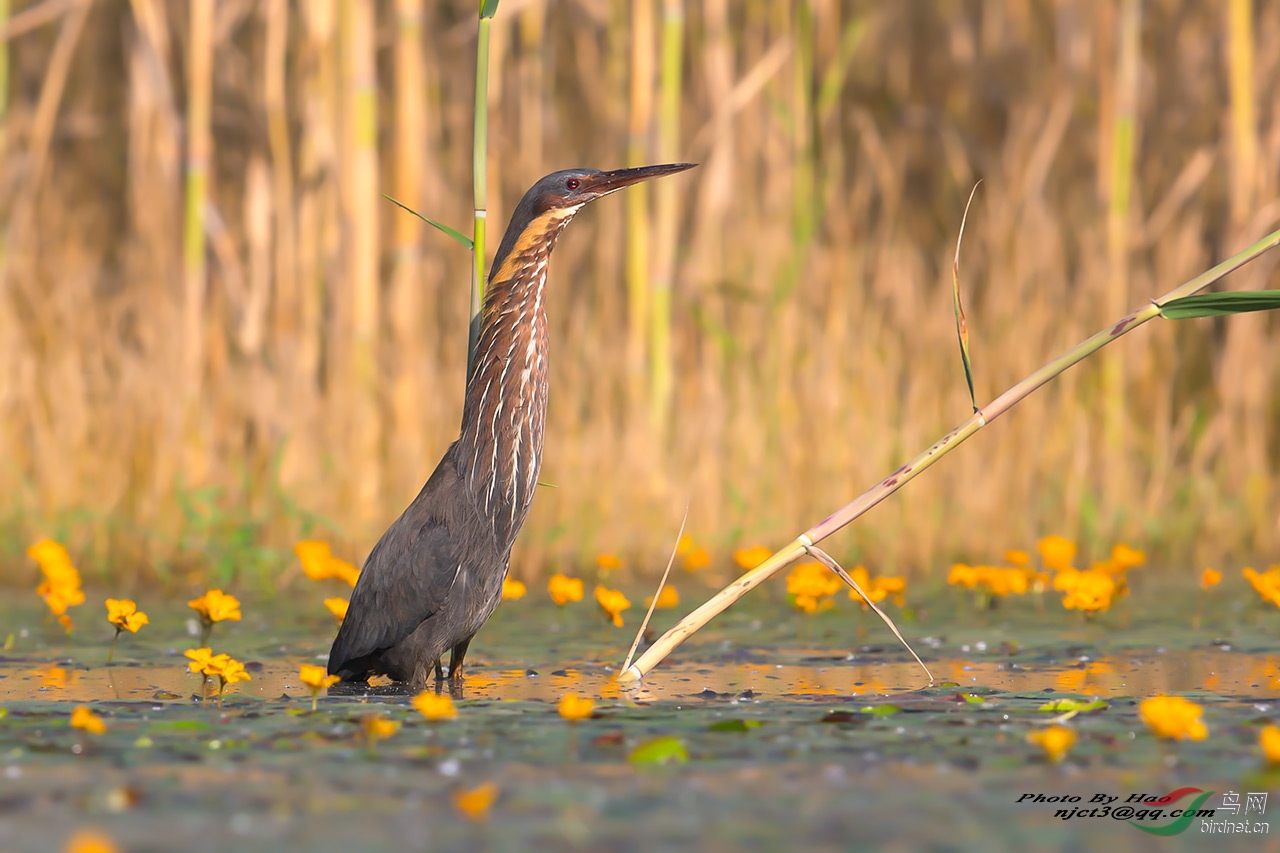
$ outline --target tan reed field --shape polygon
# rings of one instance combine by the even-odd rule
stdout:
[[[541,490],[514,558],[513,573],[527,577],[616,552],[634,573],[659,574],[687,502],[690,533],[728,573],[733,547],[782,544],[881,478],[971,413],[953,327],[950,257],[972,182],[983,179],[966,231],[961,277],[980,404],[1108,322],[1254,241],[1280,224],[1280,52],[1280,5],[1171,2],[900,4],[823,0],[503,2],[490,24],[487,199],[473,198],[471,175],[477,21],[475,1],[0,2],[0,578],[29,580],[23,549],[42,534],[61,536],[87,569],[126,578],[207,567],[205,541],[240,535],[282,549],[318,524],[349,553],[361,555],[415,493],[459,428],[472,262],[464,248],[380,198],[382,192],[459,230],[485,201],[490,255],[521,192],[546,171],[682,160],[703,164],[679,179],[595,205],[564,234],[551,267],[552,393]],[[1062,377],[828,545],[830,552],[889,573],[930,573],[1056,532],[1090,543],[1135,542],[1162,565],[1280,554],[1280,320],[1262,313],[1220,321],[1155,322]],[[1280,287],[1271,254],[1229,278],[1231,289]]]

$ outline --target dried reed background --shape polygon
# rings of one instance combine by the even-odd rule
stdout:
[[[552,266],[553,377],[544,481],[513,565],[522,576],[612,550],[657,572],[687,499],[692,533],[719,553],[749,540],[778,544],[856,494],[969,414],[950,311],[949,260],[971,182],[985,179],[966,238],[962,268],[980,399],[989,398],[1104,323],[1274,228],[1280,219],[1280,51],[1280,4],[1165,2],[880,3],[789,0],[504,0],[493,23],[489,171],[491,245],[524,188],[550,169],[695,159],[700,170],[593,206],[565,235]],[[380,191],[459,228],[468,221],[476,0],[333,0],[1,0],[0,134],[0,524],[10,573],[30,536],[57,529],[100,566],[137,573],[184,550],[182,494],[214,484],[225,512],[262,519],[265,540],[287,546],[301,524],[282,495],[333,520],[349,550],[361,553],[418,488],[458,429],[466,348],[469,258],[456,244],[379,198]],[[1271,555],[1280,544],[1280,342],[1273,317],[1155,326],[1064,377],[838,540],[832,549],[890,572],[930,570],[961,554],[979,560],[1052,530],[1104,542],[1129,539],[1174,562]],[[1234,276],[1231,287],[1277,287],[1274,256]]]

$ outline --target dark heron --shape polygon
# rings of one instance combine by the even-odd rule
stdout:
[[[347,681],[362,681],[377,673],[422,688],[431,671],[442,681],[441,657],[450,650],[450,679],[457,684],[468,645],[499,603],[514,540],[526,518],[534,494],[541,461],[548,389],[548,336],[544,291],[548,260],[561,231],[585,204],[635,183],[684,171],[695,164],[668,164],[603,172],[584,168],[557,172],[540,179],[521,199],[495,256],[481,315],[478,341],[467,379],[461,432],[413,502],[383,535],[368,556],[329,656],[328,671]]]

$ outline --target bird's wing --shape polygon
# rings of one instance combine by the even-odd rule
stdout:
[[[439,518],[433,517],[416,500],[386,532],[369,555],[350,600],[349,608],[330,652],[327,671],[339,674],[349,663],[400,643],[425,621],[444,607],[459,570],[459,561],[453,537]]]

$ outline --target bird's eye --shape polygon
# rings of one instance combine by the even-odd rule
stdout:
[[[576,178],[570,178],[566,181],[566,185],[569,190],[574,190],[578,189],[580,185],[580,181]]]

